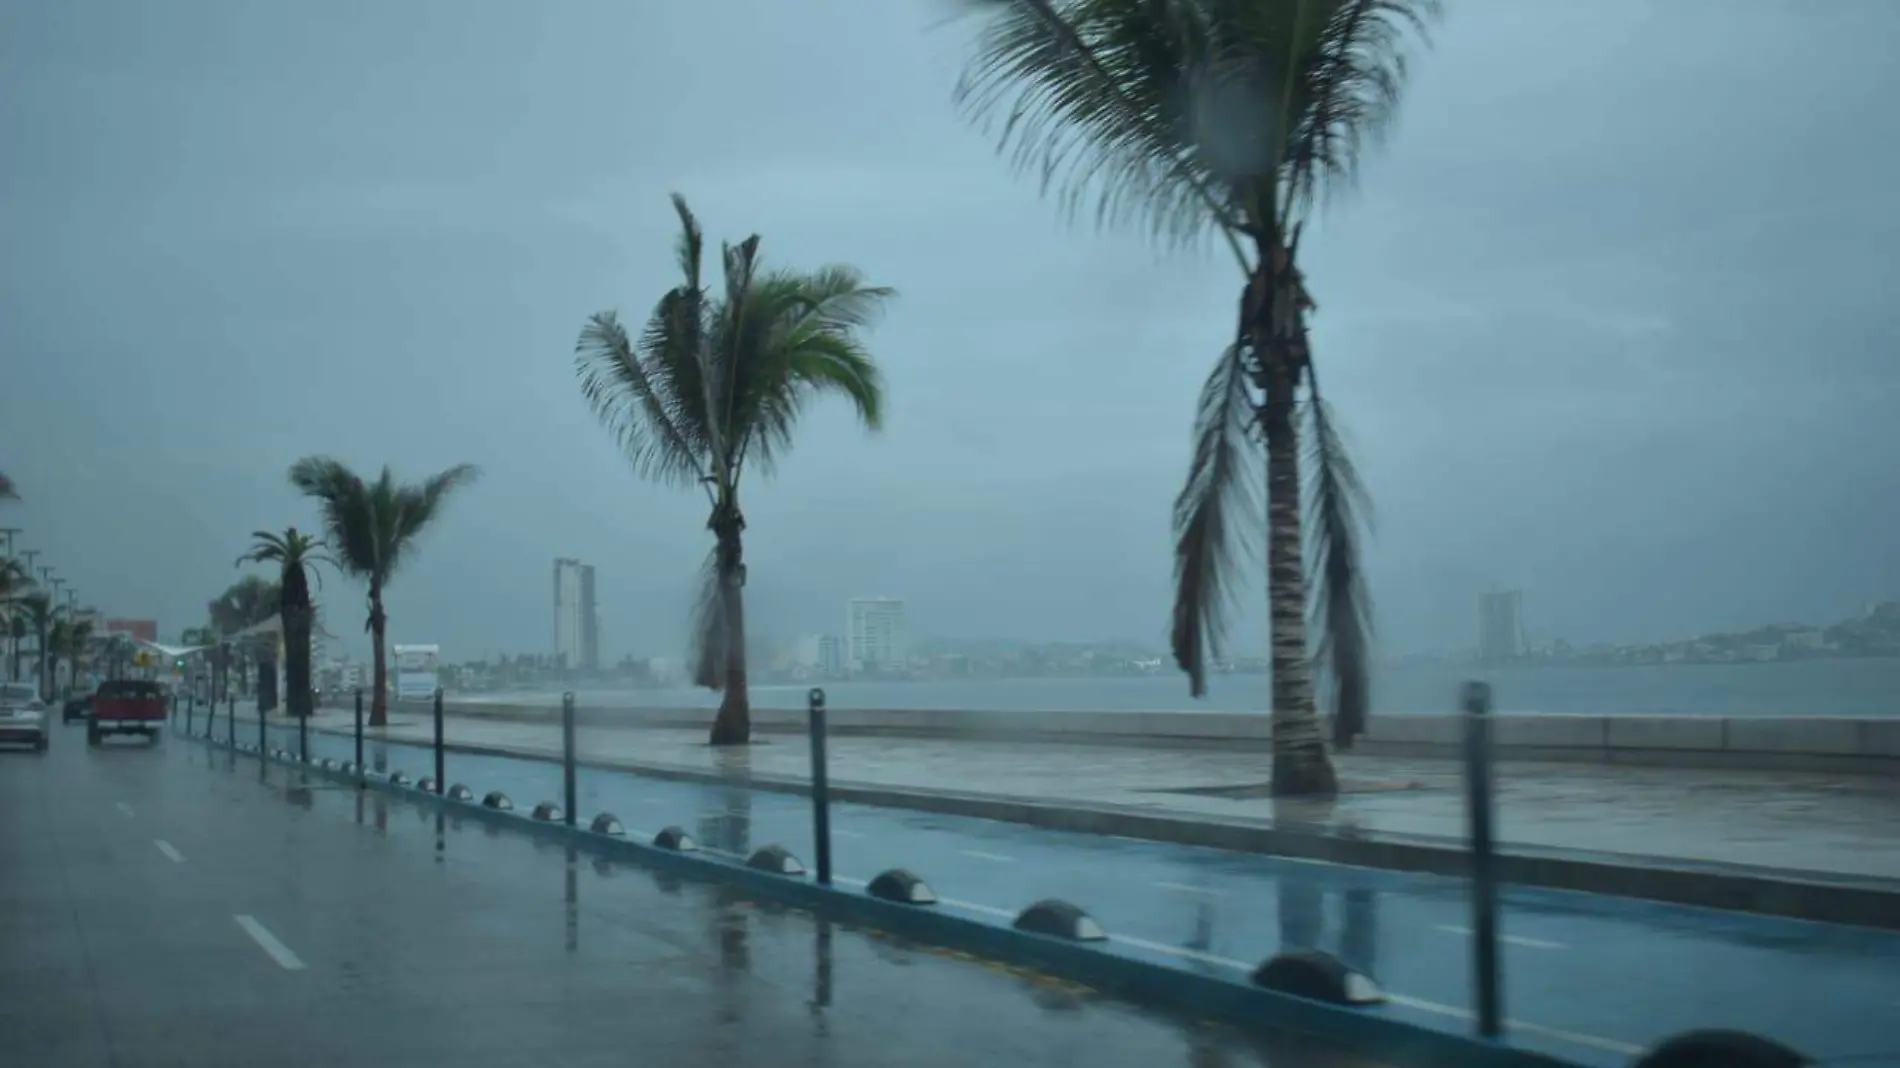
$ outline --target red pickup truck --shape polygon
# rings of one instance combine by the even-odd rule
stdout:
[[[108,680],[101,683],[92,700],[92,710],[88,725],[87,740],[89,745],[98,746],[107,734],[142,734],[154,743],[159,742],[168,714],[167,698],[164,691],[157,683],[143,680]]]

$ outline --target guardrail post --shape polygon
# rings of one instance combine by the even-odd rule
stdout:
[[[444,790],[445,774],[444,723],[444,689],[438,685],[434,695],[432,711],[433,719],[434,791],[440,796]]]
[[[362,689],[358,687],[355,692],[354,763],[357,773],[359,787],[364,781],[362,770],[363,766],[363,750],[364,706]]]
[[[577,791],[576,786],[576,697],[574,691],[565,691],[562,696],[563,777],[564,787],[564,812],[567,825],[574,826],[576,822]]]
[[[1485,683],[1471,680],[1462,687],[1463,747],[1470,840],[1473,920],[1473,961],[1478,1034],[1496,1040],[1502,1031],[1502,1011],[1497,940],[1498,915],[1495,861],[1491,725],[1489,717],[1492,701],[1491,687]]]
[[[831,885],[831,849],[829,819],[829,797],[826,744],[827,737],[826,696],[823,688],[813,687],[808,694],[809,733],[812,765],[811,778],[814,830],[814,849],[817,868],[817,882],[821,885]]]

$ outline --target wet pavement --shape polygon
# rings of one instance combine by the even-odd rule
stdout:
[[[1462,880],[1055,831],[998,822],[859,805],[833,806],[834,852],[841,881],[861,881],[891,866],[916,870],[955,906],[989,918],[1007,917],[1038,897],[1059,896],[1085,906],[1116,938],[1119,949],[1179,967],[1246,969],[1283,947],[1325,947],[1372,973],[1423,1023],[1459,1027],[1469,1006],[1469,900]],[[1871,1064],[1900,1063],[1900,939],[1893,933],[1582,894],[1509,888],[1504,900],[1506,1010],[1526,1044],[1580,1060],[1614,1064],[1668,1034],[1701,1027],[1737,1027],[1763,1032],[1817,1055],[1855,1055]],[[811,862],[811,811],[805,798],[727,785],[652,778],[583,767],[578,782],[579,814],[611,810],[636,831],[682,824],[708,846],[738,853],[772,842]],[[521,807],[562,796],[558,765],[500,756],[449,753],[446,776],[477,791],[503,790]],[[370,740],[368,761],[419,778],[432,772],[432,754],[425,748]],[[727,755],[726,760],[780,767],[803,746],[777,743]],[[319,732],[312,735],[315,755],[351,759],[351,739]],[[583,748],[604,734],[657,732],[585,732]]]
[[[1500,839],[1508,845],[1699,861],[1900,880],[1900,781],[1880,777],[1545,763],[1505,763],[1498,768]],[[831,776],[835,782],[1006,795],[1040,801],[1115,806],[1190,817],[1290,822],[1361,832],[1462,840],[1465,818],[1458,764],[1449,761],[1339,756],[1346,794],[1333,803],[1276,802],[1264,796],[1265,757],[1253,752],[843,736],[831,739]],[[716,771],[719,754],[705,745],[703,732],[669,729],[582,728],[578,743],[586,758]],[[452,742],[558,755],[558,727],[451,717],[446,728]],[[809,753],[801,737],[772,734],[747,751],[750,772],[801,779],[809,773]],[[390,728],[389,737],[427,741],[428,721],[404,715]],[[325,712],[320,723],[349,730],[350,713]],[[1179,792],[1239,787],[1240,797]]]
[[[442,820],[421,807],[331,784],[304,785],[297,771],[171,739],[153,749],[135,741],[89,750],[76,729],[55,737],[51,753],[0,752],[0,1064],[46,1068],[228,1066],[235,1068],[406,1064],[562,1068],[629,1065],[1055,1065],[1329,1068],[1363,1065],[1290,1037],[1263,1038],[1160,1015],[1040,977],[924,951],[806,915],[752,904],[714,886],[666,881],[490,827]]]

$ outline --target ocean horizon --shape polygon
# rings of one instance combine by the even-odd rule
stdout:
[[[1654,665],[1619,667],[1508,667],[1484,669],[1460,664],[1411,664],[1380,669],[1373,680],[1374,715],[1446,714],[1455,711],[1458,690],[1463,681],[1479,678],[1492,684],[1497,712],[1508,714],[1875,717],[1900,715],[1900,658],[1874,658],[1710,665]],[[1211,676],[1206,698],[1190,698],[1185,675],[1163,674],[1151,676],[892,681],[860,680],[754,684],[750,689],[754,708],[803,709],[811,685],[825,688],[828,706],[835,709],[946,709],[987,711],[1095,711],[1099,712],[1264,711],[1268,706],[1269,681],[1266,675]],[[577,703],[590,708],[715,708],[720,695],[696,687],[645,689],[578,689]],[[559,690],[518,690],[451,695],[457,703],[520,704],[558,703]]]

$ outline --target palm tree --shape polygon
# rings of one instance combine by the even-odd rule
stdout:
[[[411,555],[418,535],[439,515],[448,494],[478,477],[478,468],[468,464],[457,465],[416,484],[398,483],[386,465],[376,481],[367,482],[338,460],[313,455],[296,462],[289,471],[289,480],[300,492],[319,501],[328,544],[338,569],[363,579],[368,584],[368,616],[365,624],[373,639],[373,695],[370,726],[387,724],[387,681],[386,614],[382,597],[399,564]]]
[[[268,621],[278,614],[282,597],[279,584],[250,574],[234,583],[206,606],[213,628],[218,635],[215,660],[228,690],[234,667],[239,681],[238,692],[246,692],[253,652],[261,641],[256,636],[233,642],[232,636]]]
[[[35,635],[38,653],[38,669],[39,687],[42,700],[51,701],[53,694],[50,684],[48,664],[48,634],[57,618],[57,612],[49,595],[42,591],[22,597],[18,602],[31,633]]]
[[[1335,701],[1334,744],[1344,749],[1364,727],[1369,708],[1370,619],[1357,546],[1365,497],[1320,392],[1308,342],[1307,317],[1315,308],[1297,265],[1298,238],[1322,194],[1353,179],[1363,145],[1380,132],[1394,110],[1403,83],[1405,38],[1436,14],[1438,0],[975,0],[994,15],[958,88],[959,101],[977,118],[1004,117],[1000,145],[1059,188],[1068,207],[1095,198],[1104,222],[1138,216],[1161,238],[1187,242],[1214,232],[1230,250],[1244,275],[1234,342],[1223,351],[1200,396],[1190,474],[1175,503],[1176,585],[1171,647],[1196,697],[1205,693],[1207,660],[1219,655],[1238,541],[1260,522],[1251,485],[1263,449],[1275,794],[1329,794],[1338,788],[1317,717],[1315,662],[1329,674]],[[1311,622],[1321,633],[1315,656],[1308,639],[1308,563],[1318,575]],[[1301,390],[1310,437],[1301,455]],[[1302,459],[1311,473],[1310,496],[1302,500]]]
[[[260,530],[253,533],[253,545],[236,563],[276,563],[279,567],[279,613],[282,623],[285,651],[285,676],[288,711],[294,717],[307,717],[312,709],[311,672],[311,643],[314,609],[310,594],[309,578],[315,577],[320,587],[321,577],[314,567],[319,563],[336,564],[323,550],[323,541],[290,527],[282,534]]]
[[[26,634],[26,622],[18,602],[35,585],[25,565],[15,557],[0,558],[0,635],[4,635],[8,641],[11,653],[8,679],[18,681],[20,673],[20,641]]]
[[[83,619],[62,620],[64,629],[60,639],[54,641],[53,649],[55,656],[62,656],[68,661],[69,691],[77,688],[77,672],[89,646],[93,631],[93,622]],[[56,668],[53,673],[56,681]]]
[[[810,398],[825,392],[841,394],[854,405],[859,421],[872,430],[881,425],[882,379],[860,336],[894,291],[867,285],[859,271],[847,266],[825,266],[812,272],[763,269],[758,235],[722,248],[723,290],[715,294],[702,277],[703,232],[682,196],[671,199],[682,226],[675,253],[683,281],[662,295],[636,343],[611,311],[594,315],[580,334],[575,357],[583,394],[644,478],[675,485],[698,485],[707,495],[714,546],[705,563],[693,630],[696,683],[724,694],[710,737],[713,745],[746,744],[750,733],[745,647],[743,530],[739,488],[749,462],[768,473],[790,447],[796,419]]]
[[[0,471],[0,499],[18,499],[17,487],[4,473]]]

